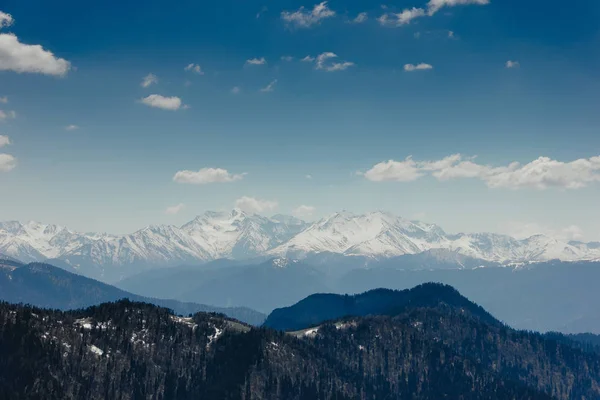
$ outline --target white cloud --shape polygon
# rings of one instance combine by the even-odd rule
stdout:
[[[236,86],[231,89],[231,93],[235,94],[239,94],[241,92],[241,88],[237,86]]]
[[[156,94],[152,94],[140,100],[142,103],[151,107],[159,108],[174,111],[179,109],[183,106],[181,98],[175,96],[171,97],[167,97],[160,95]]]
[[[12,110],[8,111],[0,110],[0,121],[3,121],[9,119],[15,119],[17,115],[15,111]]]
[[[6,172],[10,171],[16,167],[16,159],[14,156],[7,154],[0,154],[0,172]]]
[[[311,62],[315,61],[315,57],[313,57],[309,55],[305,57],[300,61],[305,62]]]
[[[267,64],[267,62],[265,58],[263,57],[259,58],[256,58],[248,59],[246,62],[247,65],[263,65]]]
[[[78,130],[80,126],[72,124],[67,126],[64,128],[68,131],[71,131]]]
[[[176,173],[173,178],[174,181],[179,183],[194,184],[203,185],[201,184],[220,183],[227,183],[241,180],[247,173],[237,174],[230,174],[227,170],[220,168],[203,168],[198,171],[183,170]]]
[[[316,208],[312,206],[302,205],[293,210],[293,215],[299,218],[307,218],[312,216],[316,209]]]
[[[8,102],[8,97],[6,96],[2,97],[0,97],[0,103],[7,104]]]
[[[182,211],[185,207],[185,204],[181,203],[173,206],[171,206],[166,208],[165,213],[168,215],[175,215]]]
[[[307,10],[303,7],[293,12],[284,11],[281,13],[281,17],[289,27],[302,28],[310,28],[321,23],[322,20],[333,17],[337,14],[328,8],[328,2],[326,1],[316,5],[311,11]]]
[[[486,5],[490,4],[490,0],[431,0],[427,3],[428,9],[428,15],[432,16],[433,15],[438,12],[441,8],[446,7],[452,7],[460,5]]]
[[[479,5],[485,5],[490,3],[490,0],[430,0],[427,4],[427,10],[414,7],[410,9],[406,9],[399,13],[385,13],[380,17],[378,19],[379,23],[384,26],[389,26],[398,27],[409,24],[415,19],[428,16],[432,16],[444,7],[451,7],[459,5],[468,5],[472,4]],[[386,10],[388,8],[385,7],[382,9]]]
[[[19,73],[37,73],[49,75],[60,76],[65,76],[71,67],[71,63],[64,59],[55,57],[53,53],[44,49],[39,45],[29,45],[21,43],[14,34],[0,34],[0,71],[13,71]]]
[[[448,30],[448,38],[454,39],[455,37],[455,32],[450,30],[449,32]]]
[[[313,176],[311,174],[307,174],[306,176],[305,174],[305,178],[311,180],[309,179],[313,179]]]
[[[572,241],[581,241],[585,240],[585,233],[578,225],[572,225],[558,228],[544,224],[540,224],[533,222],[526,222],[510,221],[500,228],[502,231],[507,234],[518,239],[525,239],[537,235],[543,235],[567,242]]]
[[[368,171],[363,174],[359,173],[365,176],[368,180],[376,182],[388,181],[405,182],[415,181],[424,175],[418,167],[416,162],[409,156],[403,161],[397,161],[391,160],[377,164]]]
[[[429,70],[433,69],[433,66],[429,64],[425,63],[421,63],[416,65],[412,64],[408,64],[404,65],[404,71],[410,72],[424,70]]]
[[[341,71],[355,65],[351,62],[337,62],[331,61],[339,57],[335,53],[329,52],[325,52],[316,57],[316,69],[324,70],[328,72]]]
[[[505,67],[509,69],[515,68],[519,68],[520,67],[520,63],[517,61],[512,61],[510,60],[506,62]]]
[[[278,81],[277,79],[276,79],[272,81],[265,87],[260,89],[260,92],[270,92],[274,91],[274,88]]]
[[[192,63],[190,63],[183,69],[186,71],[191,71],[199,75],[204,75],[204,73],[200,65]]]
[[[254,214],[255,213],[261,213],[275,210],[278,206],[278,202],[274,201],[264,200],[246,196],[243,196],[235,201],[235,207],[240,209],[245,212]]]
[[[4,146],[12,144],[9,137],[4,135],[0,135],[0,148],[4,147]]]
[[[158,77],[155,75],[151,73],[147,74],[142,80],[141,86],[145,88],[146,88],[154,84],[158,83]]]
[[[289,62],[293,61],[294,57],[290,56],[282,56],[281,59],[283,61]]]
[[[368,16],[367,12],[361,12],[351,21],[352,23],[359,24],[366,22],[368,20]]]
[[[425,10],[421,8],[413,8],[411,9],[406,9],[399,13],[386,13],[381,16],[378,20],[381,25],[386,26],[393,26],[397,27],[405,25],[410,24],[414,19],[426,16]]]
[[[6,27],[8,27],[12,25],[14,21],[13,17],[9,14],[0,11],[0,29]]]
[[[517,162],[513,162],[505,166],[496,167],[476,163],[473,158],[465,158],[458,153],[436,161],[424,161],[416,162],[410,157],[401,162],[392,160],[377,164],[363,175],[371,181],[398,181],[405,182],[412,181],[429,174],[441,181],[464,178],[478,179],[484,182],[489,188],[503,188],[512,189],[531,188],[541,190],[549,188],[570,189],[580,189],[600,180],[600,155],[586,159],[580,159],[570,162],[564,162],[553,160],[547,157],[541,157],[524,165]]]

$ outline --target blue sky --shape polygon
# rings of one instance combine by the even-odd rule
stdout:
[[[38,220],[66,225],[75,229],[126,233],[152,223],[181,224],[208,209],[228,209],[236,205],[265,214],[294,212],[312,219],[343,209],[360,213],[379,209],[436,223],[449,231],[492,231],[523,235],[540,232],[577,239],[600,240],[600,151],[600,51],[600,3],[586,0],[567,5],[552,1],[447,0],[403,1],[382,4],[365,1],[330,1],[315,10],[316,1],[177,1],[108,1],[86,4],[79,1],[4,0],[0,6],[0,83],[0,161],[0,219]],[[33,54],[9,52],[27,45],[40,45]],[[141,83],[150,73],[157,78],[146,88]]]

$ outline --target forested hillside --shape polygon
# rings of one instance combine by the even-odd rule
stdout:
[[[433,305],[400,307],[397,314],[343,318],[293,334],[262,328],[253,328],[220,315],[200,313],[186,318],[171,315],[168,310],[147,304],[119,301],[79,311],[61,312],[5,304],[0,304],[0,398],[15,399],[256,399],[339,399],[595,399],[600,398],[600,355],[590,346],[581,345],[564,336],[549,337],[535,333],[519,332],[460,307],[441,301]],[[425,285],[428,292],[447,292],[449,288],[438,285]]]

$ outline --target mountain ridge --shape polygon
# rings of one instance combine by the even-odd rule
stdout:
[[[153,304],[171,309],[180,314],[185,315],[201,311],[221,313],[253,325],[259,325],[265,319],[265,315],[249,308],[243,307],[219,307],[189,302],[138,295],[104,283],[69,272],[61,268],[42,263],[31,263],[26,265],[20,264],[9,264],[10,268],[0,268],[0,301],[7,301],[13,303],[31,304],[35,306],[53,309],[69,310],[85,308],[99,304],[122,299]]]
[[[556,260],[571,261],[600,259],[600,247],[597,243],[565,242],[543,235],[537,235],[520,240],[504,235],[489,233],[470,233],[449,234],[437,225],[404,219],[387,212],[375,212],[359,215],[345,211],[333,214],[313,223],[307,223],[296,218],[278,214],[270,218],[235,209],[230,212],[206,212],[180,227],[169,225],[148,226],[130,234],[114,235],[103,233],[79,233],[58,225],[49,225],[30,221],[25,223],[16,221],[0,222],[0,253],[28,262],[36,261],[59,260],[84,275],[111,282],[152,268],[204,263],[221,258],[244,259],[267,257],[302,259],[315,254],[332,253],[347,256],[360,256],[375,259],[386,259],[409,254],[418,254],[432,250],[443,249],[492,263],[508,263]]]

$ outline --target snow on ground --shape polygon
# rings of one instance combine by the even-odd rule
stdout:
[[[104,351],[97,347],[93,345],[90,345],[89,348],[90,351],[95,354],[99,356],[102,356],[104,353]]]

